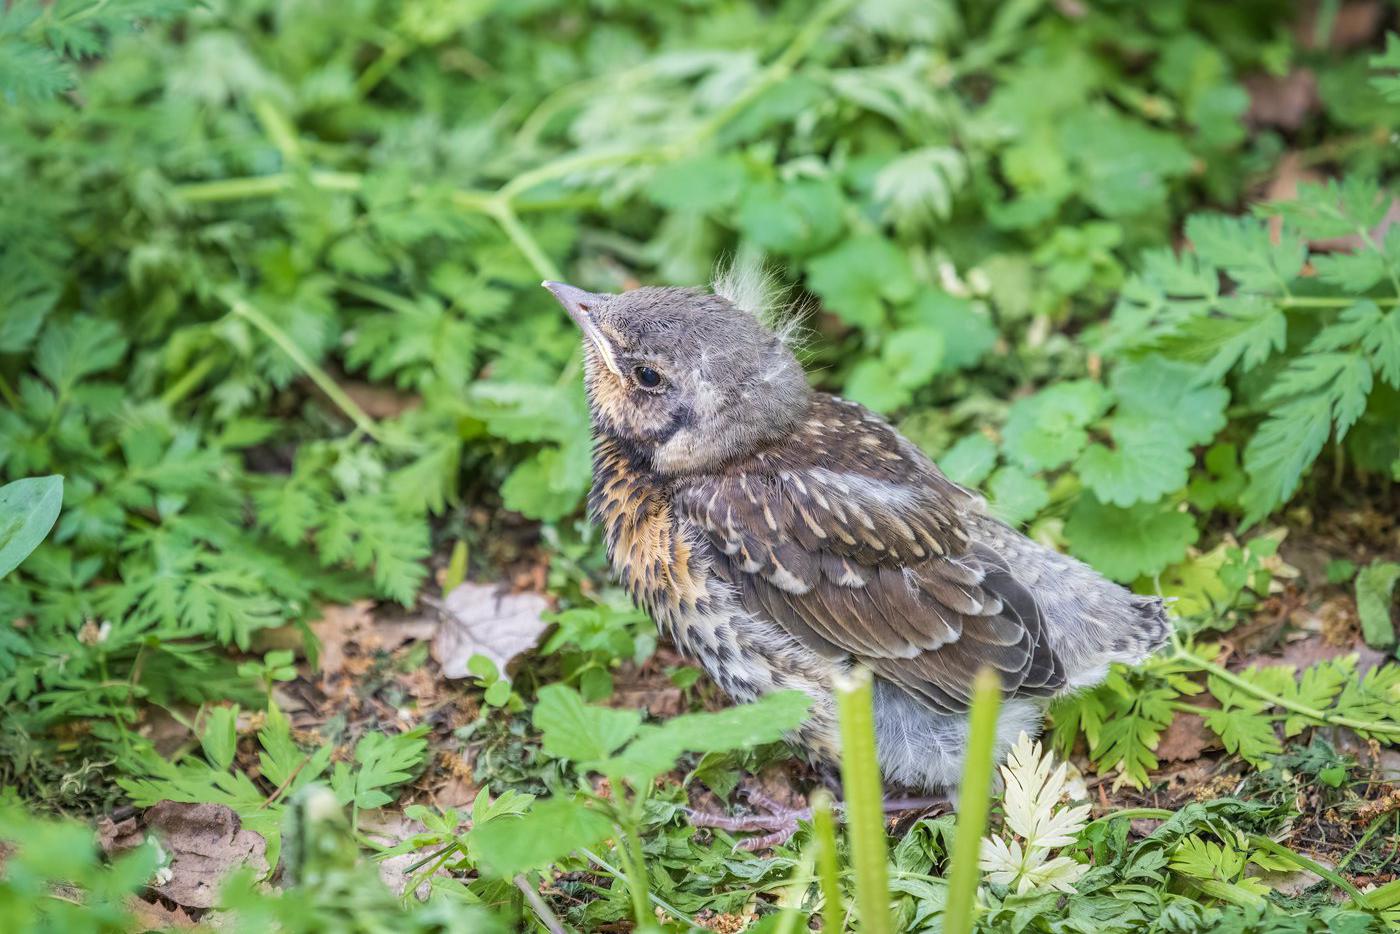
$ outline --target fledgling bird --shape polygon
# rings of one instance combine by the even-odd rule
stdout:
[[[714,291],[645,287],[612,296],[545,282],[584,334],[586,387],[595,438],[590,513],[603,528],[612,565],[629,591],[685,656],[697,661],[732,698],[745,702],[772,690],[799,689],[814,697],[813,712],[795,740],[819,764],[840,759],[832,679],[859,664],[874,672],[877,754],[885,782],[918,791],[941,792],[958,785],[967,735],[966,715],[974,673],[984,665],[999,673],[1005,698],[998,726],[998,760],[1023,730],[1036,736],[1049,699],[1102,681],[1111,662],[1139,662],[1165,641],[1169,625],[1161,599],[1135,595],[1072,558],[1046,548],[989,515],[984,498],[952,482],[912,443],[863,406],[812,389],[781,328],[770,328],[742,280],[721,278]]]

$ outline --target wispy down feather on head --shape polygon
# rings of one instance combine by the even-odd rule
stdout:
[[[777,274],[766,268],[761,259],[750,254],[734,257],[717,265],[711,288],[713,293],[723,298],[736,308],[748,312],[793,352],[800,351],[804,335],[802,324],[804,309],[797,303],[789,301],[789,291]]]

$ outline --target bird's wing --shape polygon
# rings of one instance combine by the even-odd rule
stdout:
[[[953,483],[883,421],[851,404],[829,399],[793,442],[762,454],[724,474],[690,479],[675,488],[677,516],[701,530],[716,572],[732,583],[745,610],[773,620],[814,650],[832,657],[850,655],[942,712],[966,710],[974,672],[985,664],[999,671],[1007,694],[1046,697],[1062,686],[1065,674],[1046,637],[1043,615],[1029,592],[1015,580],[1004,558],[967,537],[960,516],[981,501]]]

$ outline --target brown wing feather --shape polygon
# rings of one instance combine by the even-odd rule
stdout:
[[[1044,619],[1031,594],[1014,577],[1002,557],[967,538],[960,516],[978,506],[976,497],[951,482],[886,424],[857,405],[821,396],[800,433],[781,448],[769,449],[723,475],[695,478],[677,486],[674,499],[678,515],[703,532],[715,571],[734,585],[744,608],[776,621],[812,649],[830,657],[853,656],[942,712],[965,710],[974,673],[982,664],[996,668],[1009,695],[1048,696],[1064,684],[1064,673],[1045,636]]]

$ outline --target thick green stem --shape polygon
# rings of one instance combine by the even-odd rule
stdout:
[[[823,900],[822,914],[824,934],[840,934],[844,927],[844,910],[839,881],[839,867],[831,795],[823,789],[814,794],[811,801],[818,874]]]
[[[841,768],[846,810],[846,819],[856,877],[856,901],[861,930],[867,934],[893,934],[887,875],[887,852],[882,792],[878,764],[874,726],[872,677],[868,669],[860,668],[837,681],[836,689],[842,746]]]
[[[991,669],[983,667],[978,673],[973,682],[973,697],[969,718],[969,733],[957,806],[957,822],[950,868],[948,900],[943,922],[944,934],[968,934],[972,929],[980,876],[979,868],[982,839],[986,831],[990,802],[993,760],[1001,695],[1000,679]]]
[[[342,390],[340,386],[293,341],[283,330],[254,307],[231,290],[225,289],[218,293],[231,311],[257,328],[294,361],[297,365],[355,425],[357,429],[377,442],[383,441],[376,424],[370,416]]]

